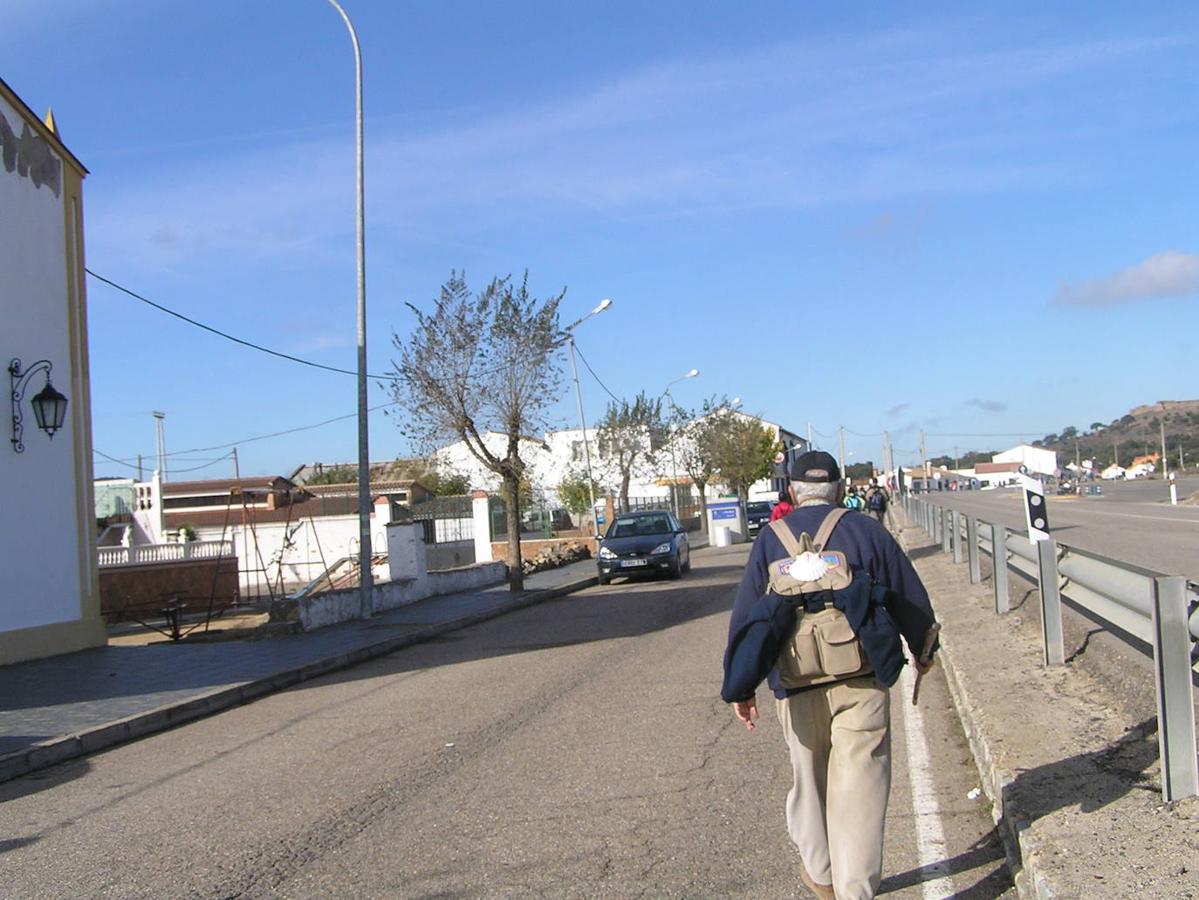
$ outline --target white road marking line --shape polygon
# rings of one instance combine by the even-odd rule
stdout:
[[[911,665],[902,668],[900,704],[907,750],[907,771],[912,800],[918,860],[921,869],[928,872],[943,872],[948,853],[933,782],[930,754],[924,735],[924,726],[922,714],[918,706],[912,706],[908,699],[912,694],[915,677]],[[927,900],[940,900],[954,896],[955,892],[951,877],[946,875],[921,882],[923,897]]]
[[[1143,515],[1105,510],[1102,515],[1145,519],[1149,519],[1195,525],[1199,525],[1199,520],[1169,516],[1161,516]]]

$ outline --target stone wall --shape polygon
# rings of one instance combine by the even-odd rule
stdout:
[[[219,559],[209,559],[129,566],[106,567],[99,570],[102,615],[108,623],[156,616],[173,594],[177,595],[191,613],[207,609],[211,596],[216,610],[229,605],[239,599],[237,557],[224,557]]]

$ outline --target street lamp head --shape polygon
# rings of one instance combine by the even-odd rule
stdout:
[[[685,378],[693,378],[699,375],[700,371],[696,368],[692,368],[686,375]]]
[[[611,306],[613,302],[610,298],[605,298],[593,309],[591,314],[597,314],[603,312]]]
[[[734,407],[739,407],[742,403],[742,398],[738,397],[732,398],[730,406]]]

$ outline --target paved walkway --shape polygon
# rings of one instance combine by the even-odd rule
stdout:
[[[265,639],[193,644],[153,643],[141,646],[110,646],[0,667],[0,781],[233,705],[311,677],[427,639],[441,633],[595,583],[595,561],[585,560],[526,577],[524,594],[513,596],[504,583],[477,591],[434,597],[364,620],[349,622],[311,632]]]

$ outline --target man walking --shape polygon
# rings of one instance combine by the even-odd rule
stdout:
[[[792,764],[793,782],[785,803],[786,825],[800,856],[800,878],[816,896],[825,900],[864,900],[874,897],[881,878],[883,834],[890,784],[890,711],[888,687],[878,681],[869,663],[840,679],[805,687],[784,688],[777,664],[768,676]],[[799,455],[789,471],[795,510],[781,521],[796,538],[820,534],[823,521],[833,512],[833,531],[824,530],[825,545],[816,549],[818,558],[827,559],[839,551],[851,569],[864,571],[874,582],[890,589],[883,614],[878,612],[873,620],[901,633],[923,674],[932,664],[918,660],[934,618],[928,595],[912,565],[888,531],[871,517],[834,513],[842,498],[842,482],[836,461],[827,453],[816,451]],[[800,557],[788,551],[773,528],[763,530],[754,546],[737,593],[730,623],[730,640],[747,621],[770,584],[770,563],[794,557],[798,569]],[[754,695],[732,702],[735,717],[751,731],[759,714]],[[866,647],[865,657],[873,663],[874,647]]]
[[[888,491],[878,483],[877,479],[872,479],[869,489],[867,490],[865,503],[867,511],[877,519],[881,524],[886,525],[886,514],[890,499]]]

